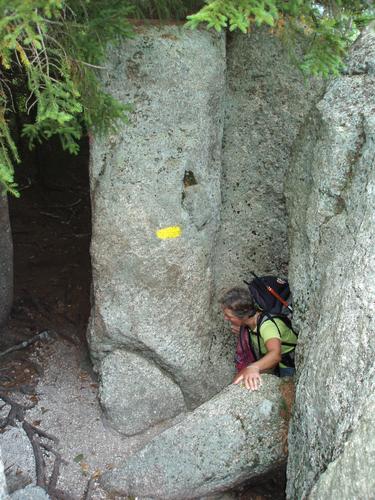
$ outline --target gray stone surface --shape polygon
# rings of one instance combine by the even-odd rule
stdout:
[[[188,415],[182,422],[168,429],[148,443],[145,447],[128,458],[119,468],[105,474],[102,481],[105,487],[111,494],[128,495],[144,498],[163,499],[185,499],[202,497],[230,489],[250,478],[263,473],[286,459],[286,449],[284,440],[286,436],[286,423],[281,416],[284,405],[279,388],[281,383],[279,379],[271,375],[264,375],[262,388],[257,392],[249,392],[243,387],[232,385]]]
[[[373,466],[363,461],[363,468],[355,467],[356,475],[350,464],[355,465],[353,443],[358,443],[361,425],[365,426],[362,438],[363,453],[373,448],[375,438],[366,429],[367,403],[375,388],[375,302],[375,251],[374,238],[375,216],[375,76],[372,70],[375,60],[375,31],[368,31],[354,48],[347,75],[334,80],[308,122],[299,142],[289,174],[287,195],[290,218],[290,275],[297,305],[298,321],[301,330],[297,360],[299,369],[294,416],[290,431],[288,474],[288,498],[298,499],[307,497],[315,483],[319,480],[319,498],[331,498],[328,479],[326,492],[322,475],[332,462],[337,461],[329,469],[340,471],[340,475],[361,483],[373,484]],[[363,60],[368,62],[361,71]],[[361,495],[351,498],[369,498]],[[325,477],[331,476],[327,469]]]
[[[138,353],[166,374],[180,387],[187,407],[191,409],[210,397],[232,380],[233,336],[223,331],[223,322],[217,303],[217,296],[222,287],[237,284],[251,271],[285,273],[287,260],[286,223],[283,183],[293,141],[321,87],[317,82],[306,82],[288,60],[280,42],[259,29],[250,35],[230,35],[226,57],[224,37],[204,31],[187,31],[178,26],[149,27],[139,27],[138,37],[110,53],[109,75],[104,81],[107,90],[122,101],[135,104],[130,124],[105,140],[94,138],[91,145],[91,183],[93,218],[92,260],[93,268],[93,305],[88,335],[91,353],[99,372],[101,360],[115,349]],[[154,235],[157,229],[177,225],[183,230],[180,238],[160,240]],[[126,386],[131,386],[134,380],[128,371]],[[162,400],[168,393],[158,392]],[[225,111],[225,130],[222,139]]]
[[[215,292],[213,303],[214,330],[212,335],[215,341],[212,347],[214,353],[216,345],[218,353],[228,342],[228,351],[233,350],[233,340],[229,333],[223,338],[223,320],[217,305],[217,298],[223,288],[241,285],[243,279],[250,279],[250,270],[260,274],[287,274],[288,251],[287,236],[287,217],[283,191],[286,172],[291,155],[293,143],[312,106],[317,100],[322,91],[322,83],[317,80],[305,80],[290,60],[279,39],[271,36],[267,30],[258,29],[247,35],[236,33],[228,35],[227,60],[226,105],[223,140],[223,170],[221,183],[222,195],[221,220],[214,260]]]
[[[134,435],[166,419],[171,418],[186,410],[183,396],[179,387],[173,380],[154,363],[137,354],[123,351],[114,351],[104,359],[101,369],[101,403],[108,417],[121,432],[127,435]],[[160,397],[162,393],[164,397]]]
[[[13,297],[13,251],[11,231],[9,220],[8,205],[7,198],[0,194],[0,326],[5,322],[8,317],[12,303]]]
[[[209,314],[212,283],[212,254],[219,222],[221,158],[225,59],[225,37],[203,31],[190,31],[177,26],[139,28],[138,36],[110,53],[108,78],[104,82],[106,89],[123,102],[132,102],[134,107],[130,125],[119,127],[118,132],[106,140],[93,139],[91,146],[92,240],[91,250],[93,273],[93,305],[88,336],[92,356],[99,370],[101,361],[114,349],[138,353],[172,378],[182,391],[186,404],[191,408],[210,397],[231,380],[232,366],[226,358],[219,359],[208,369],[210,358]],[[181,237],[162,240],[156,236],[157,229],[178,226],[182,229]],[[161,383],[155,397],[166,399],[170,394]],[[138,381],[129,371],[129,377],[123,383],[130,386]],[[137,414],[140,409],[134,402],[132,409]],[[167,418],[168,413],[159,415],[160,419]]]
[[[309,496],[309,500],[333,499],[338,498],[345,500],[361,499],[362,500],[372,500],[375,495],[375,475],[373,472],[375,469],[375,441],[374,437],[375,419],[375,399],[373,394],[370,400],[366,405],[358,423],[345,443],[342,453],[334,462],[330,463],[313,488]]]
[[[30,485],[23,489],[17,491],[10,496],[11,500],[49,500],[50,497],[43,488],[36,486]]]
[[[287,222],[285,201],[283,192],[286,172],[291,155],[293,143],[311,108],[322,91],[322,83],[316,80],[306,80],[289,59],[286,51],[279,39],[270,35],[269,31],[258,29],[247,35],[240,33],[228,35],[227,52],[227,64],[226,103],[223,142],[223,158],[221,223],[215,257],[215,280],[218,288],[239,283],[250,276],[250,271],[254,270],[260,274],[286,274],[288,261]]]
[[[4,470],[4,464],[2,459],[2,455],[1,448],[0,446],[0,500],[4,500],[8,498],[6,480]]]
[[[36,480],[34,455],[31,444],[27,436],[22,427],[12,427],[6,429],[4,433],[0,434],[0,445],[2,450],[7,486],[10,494],[17,490],[22,488],[31,483],[35,483]]]

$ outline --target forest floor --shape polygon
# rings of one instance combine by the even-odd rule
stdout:
[[[87,164],[87,145],[83,145],[83,154],[75,159],[56,151],[56,143],[49,143],[30,157],[18,180],[21,188],[21,199],[10,199],[10,211],[14,248],[14,304],[9,322],[0,332],[0,397],[5,402],[0,407],[0,443],[10,493],[30,483],[39,484],[47,491],[52,499],[71,499],[78,500],[120,498],[127,497],[110,497],[100,487],[100,476],[126,458],[162,429],[155,429],[138,437],[128,438],[114,431],[103,417],[98,398],[98,381],[91,365],[85,337],[90,308],[91,264],[89,254],[89,244],[91,237],[91,219]],[[248,487],[244,492],[221,497],[245,500],[284,500],[285,471],[278,471]],[[47,333],[27,347],[1,355],[7,349],[34,338],[42,332]]]

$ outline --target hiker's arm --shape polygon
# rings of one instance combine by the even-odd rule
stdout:
[[[260,373],[273,368],[281,361],[281,343],[279,338],[272,338],[266,342],[267,353],[262,358],[240,371],[233,381],[234,385],[242,381],[244,382],[246,388],[250,390],[257,390],[261,384]]]

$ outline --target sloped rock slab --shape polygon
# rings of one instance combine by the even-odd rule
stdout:
[[[227,490],[239,485],[250,478],[264,473],[286,458],[285,438],[287,425],[282,416],[284,401],[279,391],[281,380],[271,375],[264,375],[263,385],[258,392],[249,392],[244,387],[232,385],[194,411],[183,421],[165,431],[151,441],[142,449],[133,455],[119,468],[108,473],[103,478],[103,485],[111,494],[132,495],[137,497],[170,500],[197,498]]]

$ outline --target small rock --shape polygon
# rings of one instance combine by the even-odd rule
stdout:
[[[50,496],[46,492],[45,490],[40,487],[31,485],[25,488],[18,490],[10,496],[10,500],[50,500]]]

